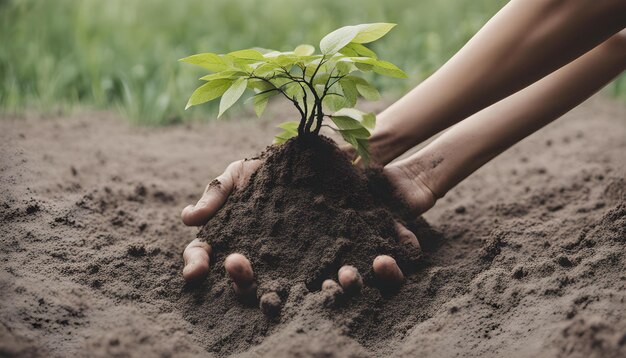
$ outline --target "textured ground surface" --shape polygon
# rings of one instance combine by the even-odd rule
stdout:
[[[425,217],[439,233],[439,240],[424,242],[424,263],[395,297],[364,301],[355,300],[335,309],[320,307],[318,296],[302,286],[292,288],[283,320],[263,321],[246,319],[259,313],[256,308],[224,304],[220,321],[210,320],[203,314],[212,305],[211,289],[186,288],[180,275],[182,249],[196,234],[196,229],[183,227],[178,218],[181,207],[196,200],[208,181],[233,160],[253,156],[271,140],[274,123],[286,119],[277,107],[272,120],[236,121],[155,129],[133,128],[108,113],[84,113],[65,118],[3,118],[0,123],[0,356],[196,356],[241,354],[245,356],[369,356],[537,356],[624,356],[626,345],[626,108],[621,104],[595,98],[485,166],[438,203]]]

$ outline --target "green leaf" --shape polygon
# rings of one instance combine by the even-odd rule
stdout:
[[[340,130],[338,131],[344,140],[352,146],[353,146],[366,165],[368,164],[369,160],[369,145],[368,138],[370,134],[365,128],[358,128],[360,129]]]
[[[339,82],[347,104],[347,107],[351,107],[355,106],[357,101],[358,95],[358,91],[355,83],[349,79],[346,79],[344,76]]]
[[[350,56],[355,57],[359,56],[368,57],[372,58],[377,59],[377,57],[376,53],[364,46],[360,44],[356,43],[350,43],[341,51],[345,50],[349,50],[355,53],[355,55],[347,55]]]
[[[316,66],[320,63],[322,56],[323,55],[312,55],[310,56],[299,56],[298,58],[298,62],[306,66],[310,65],[314,65]]]
[[[333,54],[338,52],[351,42],[358,44],[372,42],[382,37],[393,28],[396,24],[386,23],[373,23],[369,24],[363,24],[352,26],[346,26],[338,29],[325,36],[320,43],[320,48],[323,54]]]
[[[379,74],[392,77],[399,78],[406,78],[408,77],[406,73],[392,63],[385,61],[377,60],[374,64],[373,71]]]
[[[363,118],[362,122],[363,126],[369,130],[374,130],[376,121],[376,115],[373,113],[367,113],[363,115]]]
[[[390,62],[366,57],[344,57],[338,61],[354,62],[357,67],[363,71],[368,70],[368,67],[361,67],[364,66],[372,66],[371,69],[375,72],[384,75],[392,77],[401,78],[405,78],[407,77],[406,73]]]
[[[288,132],[294,134],[298,135],[297,134],[298,127],[300,123],[299,121],[287,121],[289,122],[284,122],[278,125],[277,127],[283,129]]]
[[[369,64],[359,63],[355,63],[355,65],[359,70],[363,72],[367,72],[372,71],[374,66]]]
[[[268,103],[270,98],[277,93],[279,92],[275,91],[268,91],[270,92],[265,92],[258,94],[253,97],[255,113],[256,113],[257,117],[261,117]]]
[[[185,110],[192,106],[204,103],[219,97],[223,95],[228,89],[233,82],[231,79],[218,79],[206,83],[195,90],[192,94],[187,104]]]
[[[209,81],[215,80],[218,79],[228,78],[234,80],[239,77],[246,76],[247,74],[246,72],[235,70],[224,70],[226,71],[222,71],[212,74],[201,77],[200,80]]]
[[[228,109],[241,97],[247,86],[247,78],[239,78],[224,92],[220,101],[219,109],[218,118]]]
[[[266,77],[264,76],[270,77],[275,71],[280,69],[281,67],[278,65],[274,63],[268,62],[270,63],[265,63],[261,64],[254,69],[253,71],[254,75],[261,77]]]
[[[330,75],[327,73],[318,73],[314,79],[313,80],[313,84],[316,85],[324,85],[329,78]]]
[[[354,82],[356,85],[357,90],[362,97],[370,101],[374,101],[380,99],[380,95],[377,89],[366,80],[362,78],[354,76],[347,76],[343,79],[348,79]]]
[[[368,83],[366,84],[360,84],[356,83],[357,90],[362,97],[369,101],[375,101],[381,99],[380,94],[378,90],[374,87]]]
[[[354,147],[361,158],[367,163],[369,161],[368,144],[367,140],[371,134],[368,127],[373,129],[372,114],[367,114],[357,110],[348,108],[345,108],[337,112],[340,114],[329,117],[337,127],[337,131],[345,141]]]
[[[278,88],[280,88],[284,86],[288,83],[292,81],[292,80],[286,77],[277,77],[271,80],[273,85]]]
[[[297,46],[294,51],[294,54],[298,56],[308,56],[312,55],[315,51],[315,50],[314,46],[306,44],[302,44],[302,45]]]
[[[286,54],[282,54],[275,57],[271,57],[267,58],[267,61],[276,65],[285,67],[295,65],[298,61],[299,60],[298,56],[294,55]]]
[[[283,87],[283,91],[291,98],[300,99],[303,97],[303,93],[302,88],[298,83],[293,82],[288,84]]]
[[[299,121],[291,121],[282,123],[277,127],[285,130],[279,134],[275,136],[274,143],[277,144],[282,144],[289,139],[298,135],[298,127],[300,123]]]
[[[341,93],[328,93],[323,99],[323,105],[329,109],[331,111],[337,111],[347,106],[347,102]]]
[[[311,63],[313,64],[309,64],[305,67],[305,71],[304,75],[306,78],[310,78],[316,70],[319,65],[319,63]],[[322,64],[317,72],[315,79],[319,78],[321,75],[325,73],[328,67],[326,63],[325,63],[323,64]]]
[[[359,123],[363,127],[370,130],[373,130],[375,125],[375,114],[371,113],[364,112],[354,108],[343,108],[332,115],[331,119],[335,117],[344,117],[351,118]],[[355,129],[353,128],[343,128],[346,129]]]
[[[356,57],[360,55],[351,47],[352,43],[350,43],[338,51],[341,54],[351,57]]]
[[[349,134],[347,131],[338,131],[341,136],[342,134],[342,138],[353,147],[358,150],[358,146],[359,146],[357,139]]]
[[[357,154],[360,156],[363,161],[366,167],[369,163],[370,158],[369,153],[369,141],[368,139],[358,138],[356,141],[358,145],[355,149],[357,150]]]
[[[214,72],[218,72],[227,69],[228,65],[221,57],[216,54],[212,53],[205,53],[201,54],[198,54],[183,58],[179,60],[179,61],[201,66],[209,70]]]
[[[358,29],[358,33],[351,41],[355,43],[367,43],[372,42],[382,37],[390,31],[397,24],[389,23],[370,23],[372,24],[367,24],[355,25]]]
[[[353,40],[357,35],[359,31],[358,27],[352,26],[345,26],[334,31],[330,33],[323,38],[320,43],[320,49],[323,54],[327,55],[336,53]]]
[[[257,91],[258,92],[262,92],[275,87],[273,84],[271,84],[264,80],[253,78],[255,79],[249,79],[248,82],[247,86],[249,89],[253,89]]]
[[[266,59],[265,58],[262,53],[256,50],[252,49],[247,49],[243,50],[235,51],[227,54],[227,55],[235,58],[247,60],[263,61]]]
[[[334,115],[330,117],[331,119],[335,124],[339,130],[347,130],[358,129],[363,128],[363,125],[358,121],[350,117],[346,116],[340,116]]]
[[[339,76],[346,75],[351,72],[353,68],[352,63],[344,62],[338,62],[336,66],[336,70],[337,70]]]

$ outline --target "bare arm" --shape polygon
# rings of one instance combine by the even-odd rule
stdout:
[[[389,165],[386,169],[393,172],[401,172],[400,180],[412,180],[420,185],[424,185],[433,193],[434,199],[442,197],[449,190],[481,166],[514,144],[562,115],[589,97],[626,69],[626,31],[622,31],[576,60],[517,93],[468,118],[455,126],[415,154],[408,158]]]
[[[626,26],[626,1],[614,0],[591,1],[587,0],[512,0],[483,27],[464,47],[433,75],[379,115],[377,127],[371,139],[372,152],[376,161],[384,165],[417,144],[471,115],[535,82],[590,50]]]

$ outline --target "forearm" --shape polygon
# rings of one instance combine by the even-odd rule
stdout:
[[[390,165],[399,166],[421,180],[437,197],[442,197],[446,192],[487,162],[514,144],[562,115],[589,97],[626,69],[626,32],[615,36],[573,62],[532,85],[463,121],[455,126],[411,157]]]
[[[434,74],[378,116],[377,127],[371,138],[372,151],[378,163],[385,164],[419,143],[465,118],[527,86],[580,56],[626,26],[626,1],[611,0],[601,1],[573,0],[568,1],[546,0],[513,0],[498,13],[452,58]]]

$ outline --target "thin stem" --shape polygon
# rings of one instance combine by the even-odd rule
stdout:
[[[253,78],[262,80],[273,86],[275,88],[289,100],[293,103],[301,115],[301,125],[306,119],[306,115],[296,99],[290,97],[286,94],[282,88],[285,84],[284,84],[279,87],[277,87],[268,79],[251,74],[250,73],[250,78]],[[299,134],[301,134],[300,131],[300,126],[299,129]]]
[[[321,112],[322,108],[321,107],[321,100],[315,91],[313,86],[311,84],[310,87],[312,90],[313,95],[315,99],[314,107],[310,116],[307,121],[306,127],[306,131],[309,133],[311,132],[311,128],[313,124],[315,116],[319,116]]]
[[[318,123],[320,120],[320,115],[323,115],[322,110],[322,99],[318,95],[313,84],[316,75],[323,64],[327,62],[325,59],[325,55],[323,55],[319,63],[314,72],[310,77],[309,82],[305,82],[311,91],[315,99],[314,107],[308,120],[306,126],[306,132],[310,133],[314,122],[316,117],[318,118]],[[317,127],[314,133],[319,134],[319,130]]]
[[[286,84],[296,82],[300,87],[303,93],[304,114],[303,114],[300,122],[298,127],[298,131],[299,135],[308,132],[308,128],[305,123],[307,122],[308,108],[307,93],[305,89],[302,84],[303,81],[306,85],[306,81],[303,78],[301,79],[294,77],[286,68],[281,66],[282,69],[287,78],[291,79],[292,81]]]
[[[258,93],[255,93],[254,97],[255,96],[267,93],[274,91],[278,91],[278,89],[276,88],[272,88]]]
[[[290,83],[297,82],[300,87],[303,93],[303,100],[305,116],[308,115],[307,93],[305,89],[302,84],[302,82],[306,83],[305,79],[301,79],[292,75],[286,68],[281,66],[282,69],[287,77],[288,78],[292,80],[292,81],[285,84],[285,85]]]
[[[336,77],[332,77],[337,79],[332,83],[329,86],[328,83],[329,82],[328,80],[325,88],[325,92],[329,90],[330,88],[344,77],[346,76],[340,76]],[[329,81],[330,79],[331,77],[329,77]]]
[[[320,62],[316,68],[310,79],[311,83],[313,83],[314,78],[323,64],[325,63],[324,58],[325,60],[325,56],[324,54],[320,60]]]
[[[329,77],[326,82],[324,91],[320,99],[319,100],[319,112],[317,115],[317,121],[316,126],[314,132],[315,134],[319,134],[323,122],[324,114],[320,112],[322,111],[321,105],[323,101],[324,98],[329,94],[328,92],[330,88],[344,77],[346,76],[344,75],[335,77],[331,76],[335,69],[333,69],[329,75]],[[331,77],[332,78],[337,78],[334,82],[329,85]]]

